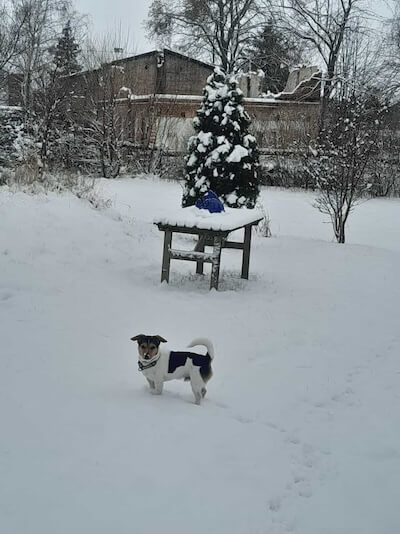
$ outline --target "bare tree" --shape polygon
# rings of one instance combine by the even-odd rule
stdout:
[[[390,23],[389,30],[389,34],[386,43],[386,48],[387,52],[385,56],[386,64],[386,81],[388,89],[392,95],[398,97],[400,92],[400,8],[398,5],[397,8]]]
[[[122,160],[123,128],[123,122],[120,111],[117,105],[118,91],[121,86],[119,79],[119,67],[115,65],[103,64],[100,68],[90,74],[91,79],[89,86],[92,93],[90,96],[91,103],[90,108],[86,110],[85,117],[86,126],[85,131],[87,141],[96,148],[98,155],[102,176],[109,178],[114,178],[119,175]]]
[[[48,71],[52,60],[51,50],[67,20],[73,18],[71,10],[71,0],[18,0],[16,7],[17,20],[21,23],[20,37],[22,49],[15,61],[15,68],[23,74],[22,93],[22,100],[25,113],[29,118],[33,109],[33,92],[37,89],[36,80],[42,77],[44,71]]]
[[[25,17],[19,15],[16,0],[0,2],[0,71],[10,66],[21,51],[22,47],[21,38],[22,29],[25,22]]]
[[[125,131],[127,110],[123,109],[120,104],[121,98],[132,92],[135,82],[130,73],[126,71],[124,62],[120,57],[120,50],[126,50],[129,45],[129,36],[124,36],[117,31],[106,36],[99,41],[89,43],[86,48],[84,61],[89,70],[78,75],[75,81],[76,88],[72,89],[79,95],[85,94],[86,96],[78,111],[81,116],[77,119],[81,126],[86,147],[85,151],[87,162],[99,163],[102,176],[109,178],[114,178],[119,175],[122,166],[124,144],[127,137]]]
[[[309,44],[313,52],[317,52],[326,69],[326,77],[324,81],[321,110],[321,129],[324,124],[328,102],[335,85],[338,66],[341,52],[346,33],[355,30],[353,24],[356,20],[358,30],[362,4],[363,0],[330,0],[326,1],[314,0],[282,0],[281,7],[283,15],[283,20],[282,24],[296,36]]]
[[[224,70],[231,71],[236,67],[238,60],[242,58],[243,48],[260,28],[260,22],[263,16],[259,0],[153,0],[150,7],[148,19],[146,24],[149,36],[168,43],[176,43],[181,49],[198,57],[202,56],[213,63],[219,63]]]
[[[314,178],[319,190],[319,194],[315,202],[315,207],[330,217],[336,240],[340,243],[345,243],[345,226],[350,214],[358,203],[363,200],[371,187],[370,178],[367,173],[368,165],[376,152],[378,135],[380,128],[380,110],[377,106],[373,105],[360,95],[354,95],[351,99],[332,104],[335,108],[330,110],[330,121],[325,131],[323,131],[313,152],[315,157],[308,159],[308,171]]]
[[[72,104],[71,99],[71,85],[69,77],[73,72],[79,72],[81,68],[78,58],[81,49],[74,36],[69,22],[68,22],[58,40],[57,46],[53,47],[52,60],[46,70],[42,68],[36,80],[36,90],[34,94],[34,101],[33,108],[38,141],[39,151],[40,170],[43,171],[48,161],[50,143],[59,147],[66,141],[66,132],[74,119],[71,113]],[[57,150],[60,152],[65,154],[65,150]]]

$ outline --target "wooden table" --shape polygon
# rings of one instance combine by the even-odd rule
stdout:
[[[203,274],[204,263],[211,263],[212,266],[210,288],[218,289],[221,254],[223,248],[237,249],[242,250],[242,262],[241,277],[248,280],[249,270],[252,226],[256,225],[262,220],[263,216],[259,210],[240,209],[228,209],[224,214],[210,214],[209,218],[196,217],[196,208],[181,208],[174,216],[159,219],[154,221],[160,231],[164,231],[164,240],[161,277],[161,282],[169,282],[171,259],[196,262],[196,274]],[[174,233],[194,234],[198,236],[198,240],[194,250],[181,250],[172,248],[172,238]],[[229,241],[229,233],[244,228],[244,236],[243,241]],[[205,246],[212,246],[212,252],[205,252]]]

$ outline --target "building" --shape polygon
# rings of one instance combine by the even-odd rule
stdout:
[[[172,151],[185,151],[188,137],[193,134],[192,121],[200,104],[207,79],[213,71],[214,66],[168,49],[163,49],[113,61],[102,65],[98,68],[75,74],[65,79],[72,102],[72,112],[84,120],[86,111],[110,107],[118,114],[124,139],[137,146],[146,147],[160,147]],[[317,135],[320,106],[320,73],[314,68],[297,69],[291,73],[284,91],[277,95],[260,95],[261,79],[257,73],[245,74],[239,82],[245,96],[245,108],[252,120],[252,129],[261,147],[285,149],[294,142],[302,143]],[[9,79],[9,97],[14,105],[18,103],[18,74]]]

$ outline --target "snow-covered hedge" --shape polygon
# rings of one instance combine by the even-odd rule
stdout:
[[[0,106],[0,167],[11,167],[19,160],[21,160],[22,156],[24,139],[23,124],[23,116],[21,108],[17,107],[4,106]]]

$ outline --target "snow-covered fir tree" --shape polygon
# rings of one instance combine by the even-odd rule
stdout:
[[[73,34],[70,21],[69,20],[62,31],[62,35],[59,39],[54,54],[54,62],[58,75],[69,75],[81,71],[81,66],[78,61],[78,56],[80,52],[80,48]]]
[[[245,207],[254,208],[259,193],[258,178],[259,156],[255,137],[249,134],[250,117],[245,111],[242,103],[243,95],[234,76],[226,75],[220,68],[216,68],[213,74],[208,78],[201,107],[197,112],[194,122],[194,127],[197,134],[191,137],[189,143],[189,153],[186,160],[186,180],[182,202],[183,207],[194,205],[197,200],[210,190],[214,191],[227,206],[237,208]]]

